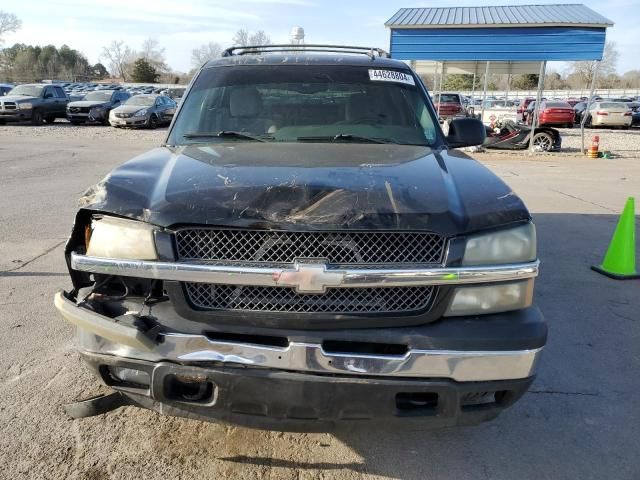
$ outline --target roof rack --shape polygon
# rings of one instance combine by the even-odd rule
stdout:
[[[389,53],[382,49],[373,47],[346,46],[342,45],[310,44],[272,44],[270,45],[236,46],[228,48],[223,52],[222,56],[227,57],[237,55],[256,55],[264,53],[312,52],[343,53],[368,55],[372,58],[378,57],[389,58]]]

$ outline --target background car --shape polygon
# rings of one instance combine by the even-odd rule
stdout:
[[[2,97],[0,104],[0,123],[11,122],[31,121],[33,125],[38,126],[44,122],[53,123],[55,119],[64,117],[68,99],[62,87],[56,85],[44,84],[23,84],[12,89],[7,95]]]
[[[620,127],[627,130],[632,124],[632,111],[627,107],[625,103],[620,102],[600,101],[592,104],[587,114],[588,116],[585,123],[586,126],[603,126]]]
[[[482,112],[482,122],[486,125],[493,125],[507,121],[517,122],[517,108],[511,100],[486,100],[483,105]]]
[[[574,114],[574,123],[578,123],[579,124],[581,123],[583,114],[587,106],[587,102],[586,101],[582,101],[573,106]]]
[[[466,112],[464,108],[461,94],[444,92],[434,96],[434,106],[441,119],[447,119],[457,117],[466,117]]]
[[[130,98],[122,105],[112,110],[109,117],[109,123],[115,127],[142,127],[155,128],[161,125],[170,123],[176,109],[176,103],[168,97],[163,95],[147,94],[139,94]]]
[[[110,90],[102,90],[88,93],[82,100],[70,102],[67,106],[67,119],[73,124],[81,124],[87,122],[96,122],[108,124],[110,111],[125,101],[130,97],[129,93],[124,91]]]
[[[567,102],[559,101],[542,101],[539,110],[538,125],[552,125],[565,126],[569,128],[573,127],[575,116],[574,110]],[[533,120],[533,116],[530,112],[527,117],[527,124],[531,125]],[[535,107],[535,102],[531,102],[530,106],[533,105],[532,112]]]

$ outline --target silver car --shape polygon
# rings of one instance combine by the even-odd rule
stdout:
[[[603,126],[620,127],[624,129],[630,128],[632,121],[632,112],[625,103],[619,102],[603,101],[599,101],[592,104],[585,124],[588,126]]]
[[[177,105],[172,99],[164,95],[148,94],[134,95],[118,108],[111,110],[109,117],[109,122],[111,126],[118,127],[140,127],[155,128],[161,125],[169,124],[175,112]]]

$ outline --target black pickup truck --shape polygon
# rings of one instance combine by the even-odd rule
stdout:
[[[547,331],[541,312],[531,303],[538,269],[535,229],[529,213],[519,197],[488,169],[454,148],[482,144],[486,132],[480,121],[468,118],[454,119],[445,138],[425,86],[406,64],[387,58],[382,50],[310,46],[300,47],[234,48],[199,69],[179,109],[164,144],[121,165],[84,194],[65,253],[73,288],[54,297],[61,316],[76,325],[79,353],[114,393],[67,406],[70,414],[80,418],[128,403],[169,414],[277,430],[322,431],[364,423],[437,426],[471,424],[490,419],[520,398],[532,383]]]
[[[34,125],[41,125],[45,122],[52,123],[58,118],[65,118],[68,99],[62,87],[57,85],[41,84],[24,84],[13,88],[7,95],[0,98],[0,124],[7,122],[17,122],[30,121]]]

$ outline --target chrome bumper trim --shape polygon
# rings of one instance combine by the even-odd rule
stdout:
[[[311,264],[296,264],[289,268],[250,267],[227,264],[210,265],[206,264],[117,259],[87,256],[72,252],[71,257],[71,268],[80,271],[104,274],[186,282],[279,287],[293,287],[302,293],[323,293],[327,287],[342,288],[448,285],[471,284],[520,280],[536,277],[538,273],[539,261],[516,264],[463,267],[359,269],[327,269],[325,265]]]
[[[291,342],[288,347],[271,347],[259,345],[213,341],[202,335],[164,334],[162,340],[152,351],[143,351],[113,342],[79,329],[77,340],[80,348],[85,351],[150,361],[171,361],[196,365],[200,362],[215,362],[230,366],[247,366],[301,372],[354,375],[423,378],[446,378],[461,382],[472,381],[508,380],[531,377],[535,372],[536,364],[543,348],[521,351],[481,351],[411,350],[404,355],[371,355],[325,352],[320,344]]]

